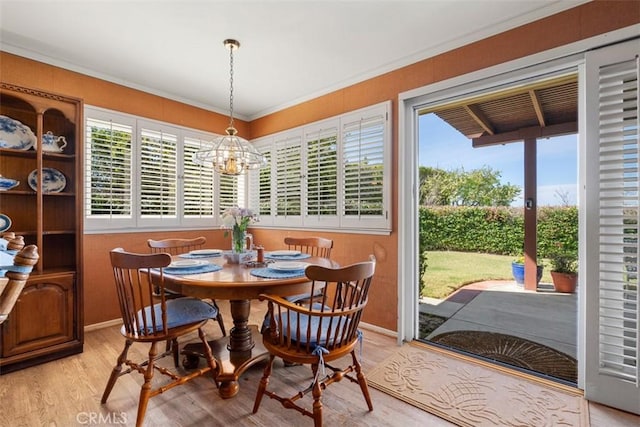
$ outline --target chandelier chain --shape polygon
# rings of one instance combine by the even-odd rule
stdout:
[[[234,61],[233,56],[234,46],[231,46],[229,50],[230,50],[230,123],[229,127],[233,127],[234,122],[233,111],[233,69]]]
[[[230,93],[229,100],[229,126],[226,130],[225,135],[218,136],[214,138],[210,145],[202,148],[193,154],[193,162],[200,165],[213,167],[215,171],[223,175],[239,175],[253,169],[257,169],[263,166],[266,161],[264,156],[247,140],[237,135],[237,131],[234,127],[234,111],[233,113],[234,99],[234,58],[233,51],[239,48],[240,44],[237,40],[231,39],[226,39],[223,43],[230,51],[229,63],[230,61],[229,76]]]

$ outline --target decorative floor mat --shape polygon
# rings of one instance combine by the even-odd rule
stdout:
[[[586,404],[578,390],[511,371],[430,346],[413,343],[404,346],[366,375],[369,383],[372,387],[461,426],[588,426]]]

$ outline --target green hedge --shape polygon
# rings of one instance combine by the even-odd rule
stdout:
[[[420,207],[420,246],[421,252],[432,250],[444,250],[487,253],[517,256],[522,253],[524,241],[524,209],[505,207]],[[546,207],[538,208],[538,256],[545,257],[561,244],[565,250],[577,253],[578,243],[578,211],[576,206],[568,207]]]

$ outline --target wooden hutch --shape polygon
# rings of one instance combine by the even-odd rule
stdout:
[[[9,230],[24,236],[25,244],[37,244],[40,258],[7,321],[3,323],[0,332],[0,373],[2,374],[83,351],[82,235],[83,153],[82,123],[83,105],[82,100],[0,82],[0,115],[16,120],[29,127],[36,137],[36,143],[29,148],[0,147],[0,175],[20,181],[17,187],[0,192],[0,213],[7,215],[13,224]],[[60,151],[43,151],[41,138],[49,131],[56,136],[63,136],[68,144]],[[52,173],[58,178],[56,188],[45,187],[41,178]],[[29,177],[34,175],[35,190],[29,183]]]

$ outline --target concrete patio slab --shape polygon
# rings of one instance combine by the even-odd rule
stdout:
[[[446,317],[450,318],[430,334],[427,339],[443,333],[458,330],[475,330],[497,332],[516,336],[543,344],[576,358],[577,322],[577,294],[566,294],[551,292],[538,292],[526,291],[514,283],[496,282],[495,284],[485,283],[481,292],[462,307],[458,307],[458,303],[441,303],[437,305],[428,304],[423,310],[429,310],[442,306],[441,313],[454,313]],[[421,313],[423,308],[421,303]]]

